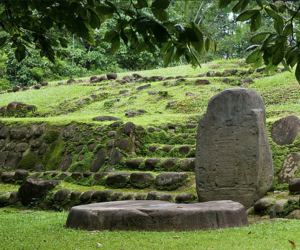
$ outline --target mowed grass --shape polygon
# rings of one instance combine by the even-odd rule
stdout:
[[[296,220],[287,220],[275,222],[269,222],[254,224],[246,227],[206,231],[176,232],[146,232],[124,231],[104,231],[92,234],[89,232],[64,228],[68,214],[67,212],[45,212],[43,211],[38,214],[20,214],[17,209],[3,208],[0,211],[0,249],[4,250],[19,249],[42,249],[40,250],[49,249],[76,249],[80,250],[87,249],[109,249],[116,250],[121,249],[128,250],[135,249],[139,250],[146,249],[151,249],[155,250],[162,249],[222,249],[270,249],[274,250],[279,249],[294,249],[288,240],[292,241],[298,246],[300,246],[300,223]],[[103,246],[98,247],[96,243],[100,243]]]

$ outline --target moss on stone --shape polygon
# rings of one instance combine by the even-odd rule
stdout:
[[[59,135],[59,132],[55,130],[49,130],[49,131],[45,133],[44,139],[46,143],[51,143],[57,139]]]
[[[28,154],[21,160],[20,165],[20,169],[27,169],[25,170],[33,169],[36,165],[40,164],[41,161],[36,153],[32,152],[31,152]]]
[[[43,157],[43,161],[42,161],[44,165],[46,170],[56,170],[61,160],[61,158],[65,150],[65,142],[61,140],[59,140],[50,145],[47,150],[44,156]]]

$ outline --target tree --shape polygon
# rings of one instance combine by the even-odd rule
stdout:
[[[158,49],[163,56],[164,66],[168,66],[171,61],[178,61],[183,55],[187,62],[195,66],[200,65],[198,59],[203,51],[209,51],[211,46],[216,53],[217,43],[212,38],[211,31],[199,29],[203,18],[208,12],[207,4],[200,4],[197,10],[189,16],[191,21],[185,25],[177,24],[168,14],[167,10],[176,4],[185,4],[177,1],[163,0],[148,1],[144,0],[132,0],[128,1],[114,0],[87,0],[81,1],[77,0],[63,1],[24,1],[2,0],[0,4],[0,25],[7,35],[0,37],[0,46],[10,44],[15,50],[16,59],[20,61],[25,58],[26,54],[30,54],[30,48],[38,50],[41,56],[48,57],[51,62],[55,62],[55,56],[61,57],[64,51],[60,48],[67,47],[67,39],[56,34],[52,29],[57,28],[65,32],[69,32],[95,46],[94,34],[101,29],[101,24],[108,19],[112,20],[112,28],[105,33],[104,41],[111,43],[111,55],[120,49],[121,40],[136,53],[148,51],[154,54]],[[257,32],[262,26],[263,20],[272,21],[274,27],[274,31],[266,29],[254,35],[250,40],[252,44],[248,49],[250,53],[246,61],[258,67],[264,62],[266,66],[266,71],[274,70],[281,62],[290,71],[297,63],[296,74],[297,79],[300,83],[300,66],[299,62],[300,32],[298,25],[300,5],[298,1],[266,1],[258,0],[254,1],[246,0],[233,1],[229,0],[219,0],[218,5],[219,9],[230,9],[238,21],[249,24],[251,32]]]

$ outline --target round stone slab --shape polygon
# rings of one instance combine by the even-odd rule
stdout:
[[[121,201],[97,203],[88,205],[77,206],[72,208],[67,219],[66,226],[69,228],[92,231],[93,230],[126,230],[159,231],[184,231],[209,230],[223,228],[238,227],[245,226],[248,224],[244,206],[239,203],[227,200],[223,201],[216,201],[188,204],[179,204],[162,201],[142,200],[143,201],[136,200],[134,201]]]

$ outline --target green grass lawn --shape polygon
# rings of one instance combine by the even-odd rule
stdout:
[[[296,220],[288,220],[269,223],[269,222],[255,224],[241,228],[224,229],[220,230],[187,232],[161,232],[105,231],[92,234],[86,231],[82,231],[64,228],[68,213],[64,212],[45,212],[43,211],[38,214],[21,214],[18,209],[2,208],[0,211],[0,249],[6,250],[17,249],[35,249],[47,250],[54,249],[76,249],[80,250],[87,249],[98,249],[97,242],[103,246],[99,249],[108,249],[116,250],[120,249],[129,250],[134,249],[138,250],[145,249],[152,249],[156,250],[161,249],[227,249],[273,249],[294,249],[288,240],[293,241],[297,246],[300,246],[300,223]]]

